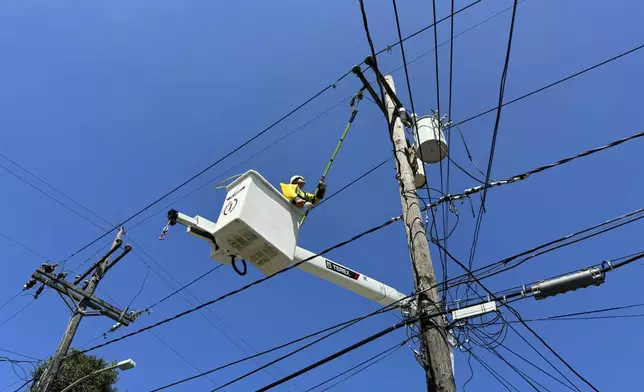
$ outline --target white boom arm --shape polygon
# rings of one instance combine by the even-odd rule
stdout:
[[[413,314],[415,309],[415,303],[409,299],[405,299],[406,295],[389,286],[333,261],[320,256],[312,257],[316,254],[296,246],[294,255],[293,264],[301,263],[297,267],[304,271],[342,287],[382,305],[387,306],[394,304],[395,307],[401,308]],[[197,237],[210,242],[211,246],[215,247],[216,240],[212,234],[216,231],[217,224],[199,216],[193,218],[179,212],[175,212],[174,218],[171,218],[171,224],[179,223],[187,227],[187,232]]]
[[[384,306],[388,306],[395,303],[397,308],[407,305],[406,296],[393,288],[369,277],[321,256],[313,257],[316,254],[302,248],[297,247],[295,251],[295,257],[294,262],[297,263],[312,257],[313,258],[302,263],[297,267],[302,270],[333,283],[380,304]]]

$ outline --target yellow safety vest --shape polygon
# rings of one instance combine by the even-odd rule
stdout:
[[[280,183],[280,185],[283,195],[291,202],[295,204],[297,196],[298,197],[306,201],[311,203],[316,204],[321,200],[313,194],[306,192],[302,191],[296,184],[288,184]]]

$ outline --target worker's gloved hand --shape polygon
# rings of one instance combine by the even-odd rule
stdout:
[[[317,188],[318,188],[317,193],[317,197],[321,199],[325,196],[327,187],[325,183],[322,180],[320,183],[319,181]]]
[[[308,212],[309,211],[313,208],[313,204],[309,202],[305,202],[303,206],[303,210]]]

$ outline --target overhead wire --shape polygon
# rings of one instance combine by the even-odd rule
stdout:
[[[441,109],[439,67],[438,42],[437,24],[434,23],[433,33],[435,66],[436,103],[437,110],[436,115],[436,122],[440,133],[443,125],[441,119],[442,114]],[[443,168],[443,163],[441,158],[439,161],[440,188],[442,194],[444,187]],[[439,251],[439,256],[442,270],[447,272],[447,262],[444,254]],[[441,206],[443,217],[443,238],[446,237],[447,226],[445,222],[446,211],[444,206]],[[410,102],[412,102],[411,93],[411,88],[409,84],[409,78],[407,72],[407,66],[404,57],[403,62],[409,90]],[[432,221],[434,229],[436,233],[436,238],[439,238],[438,230],[433,209],[430,209],[432,216]],[[432,0],[432,9],[433,19],[436,23],[437,18],[436,7],[436,0]],[[414,128],[416,139],[420,144],[420,137],[418,131],[418,126],[415,121]],[[425,162],[422,156],[423,155],[422,148],[418,146],[421,157],[421,162]],[[429,203],[432,199],[428,188],[427,190]],[[453,26],[453,15],[449,18]],[[427,180],[424,185],[427,189],[428,182]],[[412,112],[416,113],[412,106]],[[402,52],[402,43],[401,50]]]
[[[33,361],[40,362],[42,362],[42,359],[37,358],[23,354],[13,351],[2,348],[0,348],[0,351],[15,355],[29,359]]]
[[[391,355],[398,351],[403,345],[398,344],[392,349],[388,349],[388,350],[379,354],[369,363],[361,368],[356,370],[352,373],[342,379],[323,389],[318,392],[323,392],[327,391],[344,382],[362,372],[366,370],[372,366],[387,358]],[[364,360],[361,364],[367,363]]]
[[[151,392],[155,392],[187,382],[212,373],[246,361],[261,356],[268,354],[319,335],[342,328],[353,325],[363,320],[376,315],[386,313],[394,308],[391,306],[386,306],[359,317],[344,321],[305,335],[287,342],[262,351],[257,353],[223,365],[218,366],[205,372],[185,378],[152,390]]]
[[[538,392],[540,391],[535,384],[539,385],[542,388],[548,390],[548,389],[544,387],[515,366],[513,365],[506,359],[493,347],[480,346],[490,352],[504,363],[524,380],[533,389]],[[470,339],[471,342],[477,342],[472,336]]]
[[[401,342],[394,345],[382,351],[339,373],[305,390],[304,392],[310,392],[341,377],[350,372],[361,367],[366,364],[373,361],[372,364],[378,362],[380,357],[385,357],[394,352],[398,349],[405,345],[409,339],[406,339]],[[340,381],[339,383],[344,381],[360,372],[358,371]],[[322,391],[325,391],[339,384],[335,383]]]
[[[13,319],[25,310],[31,305],[35,302],[35,299],[26,304],[26,305],[17,311],[9,317],[0,323],[0,327],[4,326],[7,323]]]
[[[15,244],[24,249],[43,260],[48,261],[48,259],[38,252],[36,251],[16,240],[1,232],[0,231],[0,236]]]
[[[500,122],[503,104],[505,88],[509,66],[516,15],[518,1],[514,0],[514,5],[512,15],[504,64],[500,85],[497,111],[493,133],[490,150],[488,165],[485,180],[485,184],[489,183],[493,163],[496,144]],[[484,188],[477,219],[475,225],[475,229],[468,262],[470,270],[473,265],[483,217],[485,210],[485,204],[487,196],[487,187]]]
[[[527,359],[502,343],[499,343],[501,347],[520,359],[533,367],[550,378],[567,388],[573,391],[576,391],[567,384],[563,382],[546,371],[542,368],[533,363],[534,362]]]
[[[503,107],[517,102],[538,93],[548,89],[566,81],[570,80],[585,73],[612,62],[644,48],[644,44],[642,44],[619,54],[601,62],[593,65],[563,78],[557,80],[544,86],[506,102],[502,104]],[[459,121],[461,125],[487,114],[493,112],[499,108],[495,107],[467,118],[463,120]]]
[[[448,89],[448,110],[447,117],[448,121],[452,121],[453,86],[453,69],[454,47],[454,18],[450,17],[450,40],[449,69],[448,78],[449,82]],[[449,158],[446,166],[446,188],[445,192],[449,195],[450,183],[450,164],[452,160],[450,156],[451,136],[451,132],[448,132],[447,137],[447,149],[446,156]],[[443,207],[443,227],[445,228],[449,227],[449,215]],[[448,263],[445,263],[442,269],[443,281],[446,281],[448,276]],[[442,304],[446,302],[449,295],[449,290],[443,290]],[[455,6],[454,0],[451,0],[450,5],[450,13],[453,14]],[[448,236],[443,239],[443,243],[446,249],[448,248]],[[435,4],[433,4],[434,10],[435,8]],[[436,50],[438,46],[437,44],[435,50]]]
[[[478,186],[467,190],[460,194],[448,195],[440,198],[435,202],[427,206],[425,209],[435,207],[440,204],[448,201],[461,200],[466,197],[483,191],[486,189],[509,184],[526,179],[530,176],[570,162],[617,146],[629,141],[644,137],[644,132],[640,132],[630,136],[619,139],[602,146],[594,148],[549,164],[544,165],[510,177],[505,180],[490,182],[485,185]]]

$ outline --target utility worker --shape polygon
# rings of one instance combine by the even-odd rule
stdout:
[[[326,192],[326,184],[321,181],[313,194],[303,191],[303,186],[307,183],[302,175],[295,175],[291,177],[289,184],[280,183],[280,185],[283,195],[292,203],[306,211],[308,211],[324,197]]]

